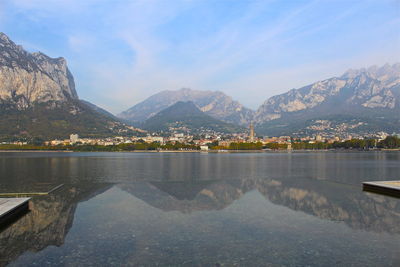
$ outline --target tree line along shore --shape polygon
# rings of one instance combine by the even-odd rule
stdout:
[[[209,143],[206,148],[210,151],[221,151],[219,150],[236,151],[265,150],[330,150],[334,149],[351,150],[395,149],[400,149],[400,138],[393,136],[387,136],[384,140],[378,141],[374,139],[353,139],[342,142],[335,142],[331,143],[323,142],[317,142],[313,143],[293,141],[286,144],[272,143],[262,144],[261,142],[249,143],[251,142],[232,143],[228,146],[219,146],[217,142]],[[82,144],[50,146],[41,144],[25,144],[21,145],[9,144],[0,145],[0,151],[60,151],[93,152],[97,151],[102,152],[145,151],[199,151],[204,150],[203,146],[192,144],[186,144],[177,142],[162,144],[158,142],[147,143],[145,142],[138,142],[134,143],[113,145],[92,145]]]

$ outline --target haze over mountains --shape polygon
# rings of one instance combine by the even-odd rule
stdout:
[[[307,135],[313,127],[319,128],[315,123],[324,124],[320,130],[326,130],[337,127],[353,127],[353,131],[358,132],[378,131],[397,132],[400,127],[400,63],[392,65],[387,64],[381,67],[374,66],[367,69],[349,70],[341,76],[317,82],[299,89],[294,89],[284,94],[272,97],[265,102],[257,111],[255,117],[259,130],[264,133],[275,134],[279,133],[288,134],[295,132]]]
[[[256,112],[255,120],[258,122],[268,121],[280,118],[283,114],[296,112],[315,108],[320,106],[324,106],[332,111],[336,109],[342,109],[353,110],[358,108],[377,109],[385,109],[392,110],[399,107],[400,73],[400,64],[391,65],[387,64],[382,67],[378,67],[374,66],[367,69],[353,70],[349,70],[340,77],[336,77],[314,83],[299,89],[293,89],[286,93],[269,98]]]
[[[199,109],[207,114],[223,121],[243,125],[247,125],[252,119],[254,115],[254,111],[250,110],[220,91],[205,91],[193,90],[188,88],[184,88],[176,91],[163,91],[152,96],[142,102],[119,114],[119,117],[132,122],[141,122],[155,115],[155,114],[179,101],[190,101],[197,105]]]
[[[245,107],[237,101],[219,91],[202,91],[185,88],[175,91],[163,91],[154,95],[116,116],[86,101],[80,100],[76,91],[73,77],[64,58],[51,58],[42,53],[30,53],[14,43],[4,34],[0,32],[0,130],[1,137],[38,136],[45,138],[56,137],[65,137],[72,133],[77,133],[84,136],[105,136],[134,133],[134,129],[119,120],[142,126],[151,131],[156,131],[179,127],[187,128],[193,133],[204,129],[228,133],[245,131],[244,126],[248,126],[253,121],[256,125],[256,132],[261,135],[308,135],[323,131],[342,131],[364,133],[383,131],[390,133],[400,130],[400,63],[378,67],[374,66],[366,69],[350,70],[341,76],[319,81],[298,89],[293,89],[283,94],[269,98],[255,111]]]
[[[232,98],[220,92],[204,91],[199,91],[188,89],[183,89],[175,91],[164,91],[152,96],[122,113],[118,116],[132,122],[144,121],[163,109],[179,101],[192,101],[200,109],[207,114],[223,121],[240,125],[247,125],[252,121],[256,122],[258,133],[277,135],[282,134],[307,133],[307,127],[312,129],[314,122],[320,123],[323,119],[326,128],[345,127],[360,128],[354,130],[367,131],[374,131],[378,130],[395,131],[400,127],[400,63],[391,65],[387,64],[381,67],[374,66],[367,69],[351,70],[339,77],[335,77],[308,85],[299,89],[293,89],[283,94],[271,97],[262,104],[256,111],[246,108],[237,101],[232,100]]]
[[[206,132],[210,132],[233,133],[242,132],[246,130],[239,126],[219,120],[201,111],[193,102],[189,101],[186,102],[180,101],[159,112],[155,115],[147,119],[144,123],[139,126],[142,128],[154,132],[160,132],[162,131],[167,132],[171,129],[179,129],[185,133],[194,134],[199,131]]]

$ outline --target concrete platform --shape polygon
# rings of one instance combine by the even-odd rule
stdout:
[[[366,191],[382,194],[389,195],[395,197],[400,198],[400,180],[396,180],[398,181],[381,181],[363,182],[363,190]]]
[[[0,198],[0,226],[1,226],[21,214],[21,213],[25,212],[29,210],[29,202],[30,198]]]

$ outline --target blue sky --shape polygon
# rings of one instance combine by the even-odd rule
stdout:
[[[184,87],[200,90],[220,90],[249,107],[256,108],[269,97],[320,80],[340,75],[349,68],[356,68],[400,62],[400,0],[345,0],[304,1],[300,0],[263,1],[247,0],[212,0],[148,0],[144,1],[112,0],[1,0],[0,5],[0,30],[30,51],[41,51],[53,57],[65,57],[74,76],[79,96],[111,111],[117,113],[162,90],[175,90]]]

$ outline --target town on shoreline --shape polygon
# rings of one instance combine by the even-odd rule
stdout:
[[[208,151],[213,152],[217,151],[221,152],[228,151],[263,151],[308,150],[333,150],[337,149],[356,150],[385,150],[389,149],[394,150],[400,149],[400,135],[383,135],[379,137],[371,138],[353,138],[350,136],[344,140],[337,137],[328,139],[318,135],[314,137],[297,138],[289,136],[271,137],[260,138],[255,136],[254,130],[250,128],[250,134],[240,134],[228,136],[212,135],[194,136],[181,133],[176,133],[170,136],[166,137],[155,135],[150,135],[139,137],[126,137],[90,138],[81,138],[76,134],[71,134],[69,139],[44,141],[40,139],[33,139],[29,141],[22,141],[4,142],[0,143],[0,151],[90,151],[105,151],[113,152],[134,151],[138,152],[149,151],[159,152],[178,151]]]

